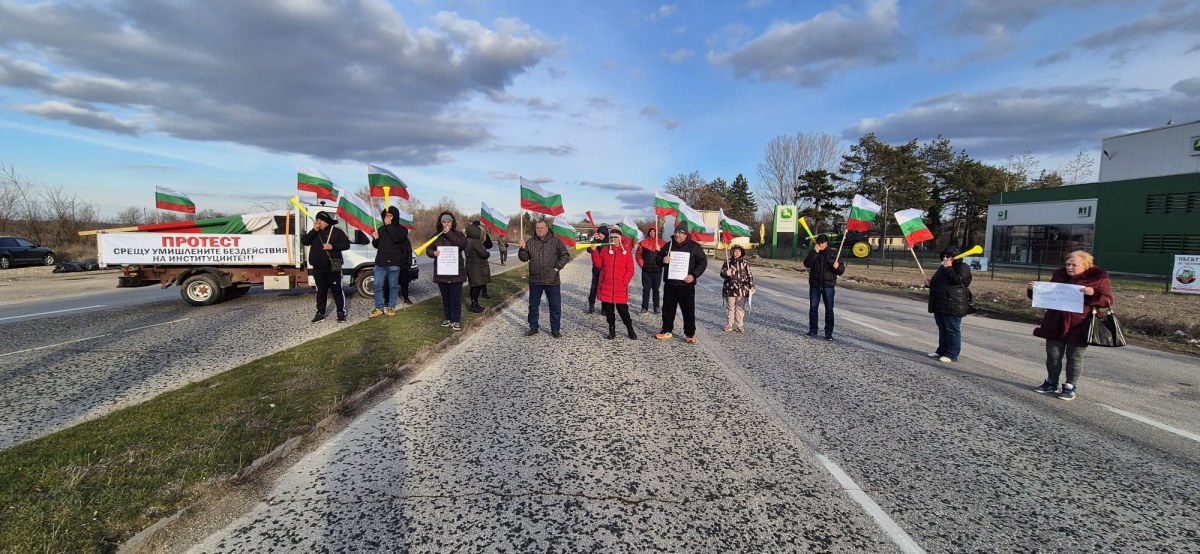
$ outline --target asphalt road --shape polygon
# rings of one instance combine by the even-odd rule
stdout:
[[[289,470],[264,500],[194,547],[195,552],[336,551],[801,551],[868,552],[1200,551],[1200,404],[1195,360],[1134,348],[1106,351],[1090,350],[1079,398],[1068,403],[1030,391],[1041,380],[1041,344],[1026,325],[967,317],[965,354],[958,364],[943,364],[923,356],[934,345],[934,326],[922,303],[853,291],[838,293],[839,321],[834,342],[807,339],[806,287],[800,274],[761,272],[747,334],[725,333],[715,264],[700,282],[698,345],[652,339],[661,321],[651,314],[635,318],[639,339],[602,340],[603,317],[584,313],[588,268],[579,260],[564,272],[564,338],[525,337],[525,305],[517,302]]]
[[[330,318],[318,324],[309,323],[316,308],[314,291],[264,291],[258,286],[245,296],[211,306],[191,307],[181,299],[177,289],[144,288],[104,290],[65,300],[47,300],[7,305],[0,309],[0,408],[0,448],[5,448],[138,402],[337,330],[329,300]],[[374,302],[357,296],[350,287],[346,287],[350,325],[366,318]],[[431,280],[431,267],[422,266],[422,277],[410,284],[410,298],[417,302],[438,292]],[[493,272],[502,270],[497,257]],[[507,267],[514,267],[515,254]]]

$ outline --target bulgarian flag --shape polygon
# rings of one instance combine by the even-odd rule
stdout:
[[[909,209],[899,211],[894,214],[905,236],[905,240],[911,248],[921,242],[934,239],[933,235],[924,224],[922,218],[924,211],[920,209]]]
[[[847,223],[847,231],[854,231],[865,232],[869,230],[873,222],[882,209],[879,206],[863,196],[856,194],[853,198],[850,212]]]
[[[559,216],[565,212],[562,201],[561,194],[553,194],[533,182],[521,177],[520,181],[521,191],[521,209],[553,216]]]
[[[408,200],[410,197],[405,183],[393,173],[388,170],[370,163],[367,163],[367,171],[369,190],[369,196],[373,198],[385,198],[383,187],[391,187],[389,193],[394,196],[398,196],[403,199]]]
[[[626,216],[619,225],[622,230],[622,234],[627,237],[633,238],[636,241],[641,241],[644,237],[642,232],[630,218],[629,216]]]
[[[337,201],[337,194],[332,181],[328,176],[317,170],[301,166],[298,171],[298,191],[301,200],[314,204],[320,200]]]
[[[164,187],[156,186],[156,209],[195,214],[196,210],[195,205],[186,195]]]
[[[698,242],[706,242],[715,241],[716,229],[705,227],[702,216],[697,212],[685,203],[681,202],[678,207],[677,223],[684,223],[688,229],[688,234],[691,239]]]
[[[684,204],[681,199],[668,193],[662,193],[655,191],[655,213],[657,217],[677,216],[679,207]]]
[[[751,237],[751,229],[746,225],[738,221],[728,217],[724,214],[723,209],[719,209],[719,226],[723,233],[724,242],[729,243],[735,237]]]
[[[402,211],[397,208],[398,216],[398,221],[394,222],[410,230],[415,229],[413,215],[409,213]]]
[[[347,224],[368,234],[374,233],[376,226],[376,221],[372,215],[372,211],[365,200],[359,198],[355,195],[339,191],[339,198],[336,213],[339,218],[345,220]]]
[[[576,244],[576,231],[569,221],[560,216],[552,220],[551,229],[552,234],[556,236],[565,243],[568,248],[573,248]]]
[[[498,211],[492,208],[483,202],[481,206],[480,219],[480,223],[495,233],[500,236],[508,236],[508,224],[509,218]]]

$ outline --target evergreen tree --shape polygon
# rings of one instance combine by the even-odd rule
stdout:
[[[814,227],[825,230],[837,227],[837,217],[843,210],[845,203],[845,198],[838,190],[834,183],[833,174],[825,170],[810,170],[800,175],[795,191],[796,197],[803,200],[804,208],[800,210],[800,215],[809,219]]]
[[[730,207],[727,215],[747,224],[756,219],[758,207],[754,195],[750,190],[748,180],[740,172],[730,187],[726,196],[727,201]]]

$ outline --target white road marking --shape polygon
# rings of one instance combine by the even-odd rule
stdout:
[[[1,357],[51,348],[62,346],[78,342],[101,338],[112,335],[114,333],[106,333],[108,334],[99,335],[50,345],[6,353],[0,355]]]
[[[1101,407],[1114,413],[1183,437],[1200,443],[1200,435],[1195,434],[1145,417],[1131,412],[1126,411],[1101,403],[1096,403]]]
[[[846,492],[872,517],[879,526],[899,547],[903,552],[916,554],[925,552],[885,511],[868,495],[835,463],[825,456],[818,454],[818,458],[823,465],[841,485]]]
[[[184,318],[180,319],[171,321],[153,324],[127,329],[120,332],[130,332],[148,328],[170,324],[189,320],[191,318]]]
[[[190,317],[176,320],[137,327],[114,332],[64,342],[55,344],[32,348],[0,354],[1,357],[63,346],[79,342],[97,339],[110,336],[119,333],[130,332],[158,326],[190,320]]]
[[[864,327],[872,329],[890,336],[897,337],[901,336],[901,334],[892,332],[881,328],[877,326],[871,325],[864,322],[859,321],[849,317],[842,316],[838,316],[838,320],[839,319],[851,322]]]
[[[843,315],[839,315],[838,319],[850,322],[885,334],[890,336],[897,337],[902,336],[901,334],[889,331],[874,325],[869,324]],[[757,289],[761,292],[765,292],[771,295],[786,298],[795,298],[794,296],[761,287]],[[843,310],[838,310],[839,314],[845,313]]]
[[[107,306],[105,305],[96,305],[92,306],[88,306],[44,312],[29,314],[15,316],[1,317],[0,321],[14,319],[29,317],[33,317],[52,314],[96,308]]]

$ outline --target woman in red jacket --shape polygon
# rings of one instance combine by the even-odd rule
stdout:
[[[610,229],[610,242],[608,246],[592,249],[593,266],[600,270],[599,287],[597,296],[602,304],[602,311],[607,319],[609,332],[606,338],[615,339],[615,317],[614,310],[619,313],[628,333],[630,339],[637,339],[628,309],[628,285],[634,274],[633,251],[626,246],[619,227],[615,226]]]
[[[1063,267],[1053,273],[1051,282],[1073,284],[1083,287],[1084,301],[1084,314],[1048,309],[1040,326],[1034,329],[1033,334],[1046,340],[1046,355],[1047,379],[1034,391],[1046,394],[1058,393],[1057,398],[1064,400],[1074,399],[1076,394],[1076,381],[1083,368],[1083,355],[1087,345],[1086,328],[1093,308],[1112,307],[1111,282],[1106,272],[1095,265],[1093,255],[1083,251],[1073,251],[1067,255]],[[1064,356],[1066,360],[1066,379],[1059,392],[1058,383],[1063,367]],[[1035,282],[1029,282],[1027,294],[1031,298]]]

